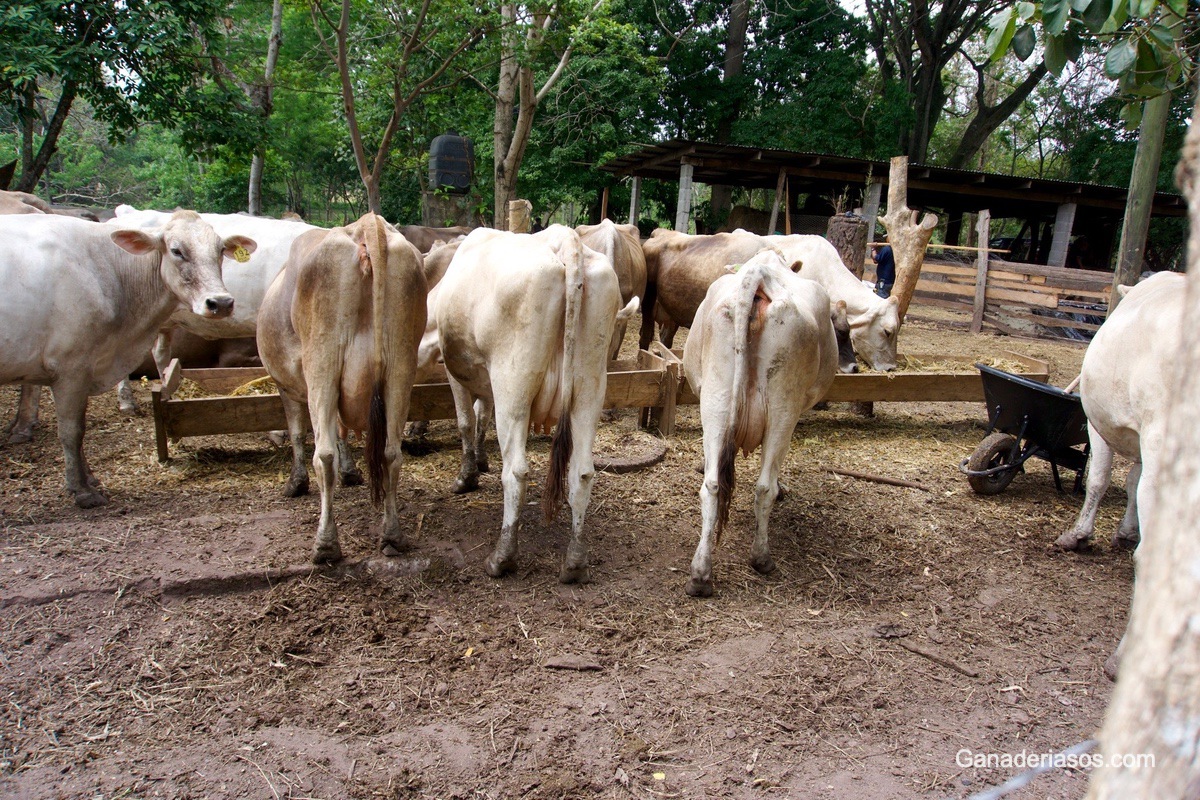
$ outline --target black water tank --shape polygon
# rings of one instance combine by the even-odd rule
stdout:
[[[430,146],[429,175],[430,189],[441,190],[457,193],[465,193],[470,189],[474,168],[473,144],[470,139],[459,135],[452,130],[447,133],[434,138]]]

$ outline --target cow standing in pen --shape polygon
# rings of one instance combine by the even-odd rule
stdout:
[[[160,227],[135,231],[61,216],[34,215],[0,218],[0,313],[0,382],[50,386],[54,397],[60,441],[63,447],[67,489],[81,508],[104,505],[108,500],[87,465],[82,449],[88,395],[104,393],[139,364],[161,328],[181,304],[199,317],[218,319],[231,316],[236,304],[222,281],[221,259],[256,249],[255,241],[241,235],[222,238],[193,211],[177,211]]]
[[[556,425],[541,503],[548,519],[556,513],[565,496],[572,512],[571,536],[559,581],[566,583],[584,581],[588,578],[583,526],[594,474],[592,447],[606,392],[608,348],[617,318],[630,316],[637,307],[636,299],[622,309],[619,286],[613,269],[601,255],[583,246],[574,230],[556,225],[532,236],[479,228],[466,238],[438,287],[434,307],[440,346],[454,399],[463,449],[462,469],[452,491],[460,493],[477,489],[479,471],[486,467],[482,440],[493,408],[503,465],[504,510],[500,539],[485,564],[488,574],[498,578],[516,568],[518,522],[528,480],[527,439],[530,427],[545,431]]]
[[[683,371],[699,397],[703,432],[704,480],[700,489],[702,528],[686,590],[690,596],[712,596],[712,549],[726,525],[734,484],[734,459],[739,448],[745,455],[762,445],[761,468],[754,495],[756,529],[749,563],[762,574],[776,568],[768,550],[768,519],[779,492],[779,475],[798,418],[828,391],[836,372],[838,351],[827,292],[817,283],[795,276],[774,249],[758,254],[733,273],[714,281],[698,310],[684,349]]]
[[[623,305],[636,297],[640,304],[645,294],[647,279],[646,262],[640,239],[639,231],[635,225],[618,225],[607,219],[596,225],[577,226],[576,230],[584,245],[600,253],[609,259],[617,276]],[[616,359],[626,333],[627,323],[621,319],[617,324],[609,350],[609,361]]]
[[[373,502],[384,505],[382,551],[396,556],[406,545],[399,524],[396,494],[401,464],[401,442],[415,372],[417,349],[426,320],[426,286],[419,252],[381,218],[369,213],[350,226],[306,232],[293,243],[288,262],[268,290],[259,313],[257,336],[262,363],[280,388],[293,449],[293,468],[285,492],[291,496],[307,490],[308,476],[304,459],[305,409],[313,427],[315,442],[313,464],[321,493],[321,511],[313,557],[314,563],[334,562],[342,557],[332,505],[335,476],[344,470],[344,461],[352,458],[339,439],[339,425],[366,433],[366,459]]]

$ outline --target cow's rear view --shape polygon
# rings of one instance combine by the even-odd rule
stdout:
[[[684,352],[683,367],[689,383],[699,393],[705,464],[701,493],[702,533],[693,561],[687,593],[694,596],[712,595],[711,550],[726,524],[734,483],[734,458],[739,448],[747,455],[762,444],[761,471],[755,489],[756,530],[749,563],[762,574],[775,569],[769,550],[767,529],[769,515],[779,491],[778,478],[798,418],[827,392],[836,371],[838,352],[828,295],[817,283],[794,276],[774,249],[757,254],[737,271],[715,281],[698,309]]]
[[[417,348],[425,325],[426,288],[419,252],[398,233],[390,231],[382,218],[370,213],[348,227],[308,232],[295,241],[287,265],[270,286],[259,314],[258,343],[262,362],[279,387],[287,415],[294,456],[287,494],[306,491],[308,479],[303,457],[306,403],[316,442],[313,463],[321,492],[321,513],[313,559],[319,563],[339,560],[342,556],[331,506],[335,475],[344,471],[351,456],[338,437],[339,423],[350,430],[366,431],[366,458],[373,500],[384,507],[383,552],[393,556],[403,548],[395,496],[401,462],[401,441],[415,372]]]

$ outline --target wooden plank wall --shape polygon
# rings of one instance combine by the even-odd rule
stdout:
[[[988,265],[984,298],[984,320],[1004,328],[1003,317],[1035,323],[1044,328],[1068,328],[1093,333],[1099,326],[1071,316],[1076,315],[1103,318],[1106,313],[1111,290],[1112,273],[1028,264],[991,259]],[[969,320],[975,310],[977,277],[976,265],[927,258],[923,265],[912,304],[961,311]]]

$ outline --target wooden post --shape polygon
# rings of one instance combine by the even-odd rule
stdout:
[[[640,210],[641,188],[641,178],[634,176],[632,180],[630,206],[628,224],[636,226]]]
[[[1053,229],[1053,236],[1047,261],[1048,265],[1058,267],[1066,266],[1067,257],[1072,229],[1077,207],[1075,203],[1063,203],[1058,206]]]
[[[692,196],[693,172],[693,165],[685,161],[681,162],[677,208],[674,230],[687,233],[690,220]]]
[[[939,217],[929,212],[917,223],[918,212],[906,206],[908,156],[899,156],[891,159],[890,166],[888,204],[887,214],[881,220],[887,230],[895,261],[896,277],[891,296],[898,299],[901,325],[915,290],[926,249]]]
[[[605,186],[602,193],[601,204],[600,219],[602,221],[607,218],[610,193],[610,186]]]
[[[775,233],[778,220],[778,214],[787,174],[785,169],[780,169],[778,176],[774,199],[769,224],[768,236]]]
[[[509,231],[516,233],[529,233],[531,230],[531,217],[532,205],[530,201],[521,199],[509,201]]]
[[[974,333],[980,333],[985,310],[988,266],[988,243],[990,239],[990,210],[986,209],[979,211],[977,225],[979,247],[977,255],[977,266],[973,316],[970,331]]]
[[[784,190],[785,226],[785,235],[792,236],[792,229],[790,213],[790,182],[785,179]]]

